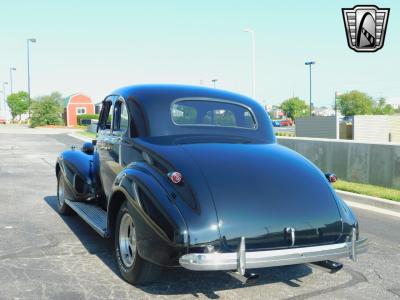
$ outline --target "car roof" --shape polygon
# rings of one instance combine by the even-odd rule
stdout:
[[[249,97],[228,91],[209,87],[171,84],[146,84],[142,85],[136,85],[119,88],[112,93],[112,95],[122,96],[129,105],[134,104],[136,108],[139,108],[146,124],[149,130],[149,134],[153,136],[158,135],[188,134],[208,131],[204,128],[189,128],[189,126],[179,126],[179,128],[172,123],[170,111],[172,103],[176,100],[186,98],[227,100],[249,108],[253,113],[258,123],[258,128],[251,133],[249,130],[239,130],[233,131],[226,128],[212,129],[213,132],[228,133],[257,137],[264,140],[268,136],[267,140],[273,141],[269,127],[268,117],[263,107],[256,101]],[[134,111],[139,109],[132,109]]]
[[[183,85],[175,84],[143,84],[139,85],[135,85],[119,88],[111,94],[120,95],[127,99],[134,96],[136,100],[144,105],[150,101],[152,102],[159,101],[172,101],[178,98],[189,97],[198,97],[234,100],[239,103],[251,107],[260,105],[256,101],[246,96],[236,93],[224,90],[202,86]],[[163,95],[164,97],[160,99],[159,97],[153,97],[156,95]]]

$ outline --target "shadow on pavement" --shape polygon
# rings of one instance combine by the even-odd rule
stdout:
[[[144,292],[156,295],[168,295],[191,294],[198,298],[200,293],[211,299],[216,299],[220,297],[215,292],[222,290],[229,290],[245,287],[240,282],[232,277],[226,272],[199,272],[191,271],[181,268],[166,268],[158,282],[145,286],[137,286]],[[89,253],[95,255],[116,274],[120,276],[114,257],[113,248],[113,243],[111,239],[103,239],[87,224],[78,215],[64,216],[60,215],[64,222],[79,239]],[[260,276],[260,278],[249,283],[245,286],[255,286],[281,282],[293,287],[299,287],[302,282],[300,278],[304,277],[312,273],[312,269],[305,265],[294,265],[290,266],[278,267],[255,270]],[[57,200],[56,196],[47,196],[43,199],[53,210],[57,212]]]
[[[104,239],[99,235],[84,221],[76,214],[65,216],[58,214],[57,203],[57,196],[45,196],[44,200],[59,216],[81,242],[82,244],[90,254],[95,255],[101,259],[111,270],[119,276],[119,272],[116,264],[114,260],[113,251],[113,241],[110,239]]]

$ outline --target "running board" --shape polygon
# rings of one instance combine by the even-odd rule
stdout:
[[[95,205],[82,202],[72,201],[65,199],[66,204],[73,210],[86,222],[99,234],[103,237],[107,237],[108,233],[107,228],[107,213],[101,208]]]

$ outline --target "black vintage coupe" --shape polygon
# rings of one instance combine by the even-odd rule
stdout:
[[[144,284],[155,280],[164,266],[180,266],[192,270],[226,270],[242,281],[256,277],[249,269],[305,263],[312,263],[331,271],[338,271],[342,265],[331,260],[343,257],[354,258],[368,247],[365,239],[360,239],[357,220],[351,210],[336,194],[329,182],[336,176],[324,173],[301,155],[277,144],[268,115],[257,102],[247,97],[222,90],[199,87],[172,85],[140,85],[118,89],[103,101],[97,131],[97,140],[84,144],[81,150],[71,149],[60,154],[56,164],[56,173],[58,180],[58,207],[61,214],[77,213],[104,238],[114,238],[116,259],[123,278],[133,284]]]

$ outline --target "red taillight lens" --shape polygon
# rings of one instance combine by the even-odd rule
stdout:
[[[328,178],[329,182],[333,183],[337,181],[337,176],[334,174],[330,174]]]
[[[169,178],[173,183],[178,184],[182,181],[182,174],[178,172],[174,171],[175,172],[171,172],[167,174]]]
[[[333,183],[337,181],[337,176],[333,173],[325,173],[325,176],[327,180],[331,183]]]

